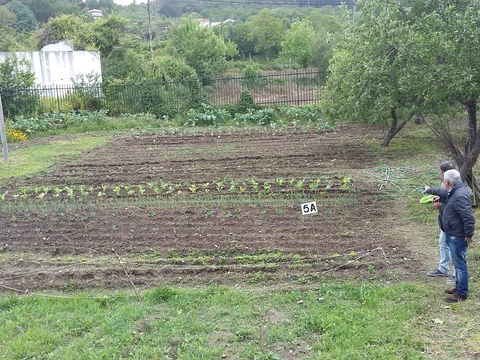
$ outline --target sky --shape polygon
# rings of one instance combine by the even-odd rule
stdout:
[[[128,5],[132,3],[134,1],[132,0],[114,0],[115,3],[119,5]],[[142,3],[144,3],[147,1],[145,0],[137,0],[137,4],[144,2]]]

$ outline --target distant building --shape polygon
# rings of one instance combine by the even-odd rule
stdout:
[[[235,22],[236,21],[232,19],[228,19],[222,22],[212,22],[208,19],[198,18],[196,19],[200,27],[212,27],[224,24],[224,25],[229,24],[231,24]]]
[[[199,26],[204,27],[208,27],[212,26],[210,25],[211,23],[209,19],[198,18],[196,19],[199,25]]]
[[[95,19],[100,18],[98,17],[103,17],[103,11],[99,9],[92,9],[87,12]]]

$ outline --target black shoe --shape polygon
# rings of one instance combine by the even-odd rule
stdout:
[[[440,269],[436,269],[427,273],[429,274],[427,275],[434,277],[448,277],[448,273],[445,273],[439,270]]]

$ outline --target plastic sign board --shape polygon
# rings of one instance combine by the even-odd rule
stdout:
[[[314,202],[310,202],[301,204],[302,214],[302,215],[313,214],[318,212],[316,201],[312,201]]]

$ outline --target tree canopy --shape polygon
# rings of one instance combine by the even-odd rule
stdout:
[[[29,7],[23,4],[17,0],[13,0],[6,5],[6,7],[11,13],[15,15],[16,19],[12,25],[13,28],[18,32],[26,31],[27,32],[35,30],[37,21],[33,13]]]
[[[187,64],[195,70],[200,78],[209,76],[215,72],[224,70],[226,66],[226,46],[222,38],[214,33],[212,29],[208,27],[200,27],[198,23],[193,17],[181,19],[180,23],[173,27],[167,45],[167,53],[172,56],[179,56],[184,59]]]
[[[296,62],[306,69],[311,64],[314,53],[314,42],[315,32],[309,21],[299,21],[292,24],[292,26],[287,33],[284,40],[281,44],[282,49],[279,56],[288,62]]]
[[[274,17],[269,9],[265,9],[256,15],[248,22],[250,29],[249,38],[256,41],[255,50],[257,52],[262,53],[268,58],[275,58],[278,54],[281,48],[281,43],[285,37],[286,27],[284,23],[279,19]]]
[[[345,35],[335,52],[330,68],[331,74],[320,105],[329,117],[365,121],[378,124],[389,122],[389,133],[384,140],[384,146],[398,132],[413,113],[419,111],[427,115],[445,113],[447,107],[461,104],[467,112],[465,141],[463,147],[455,142],[456,135],[449,132],[449,125],[437,121],[430,126],[448,148],[459,166],[461,175],[475,188],[471,171],[480,154],[480,135],[477,123],[477,105],[480,94],[480,59],[477,55],[480,51],[480,0],[448,1],[439,2],[431,0],[392,2],[385,3],[381,0],[364,0],[359,3],[362,9],[362,22],[350,24],[346,30]]]

